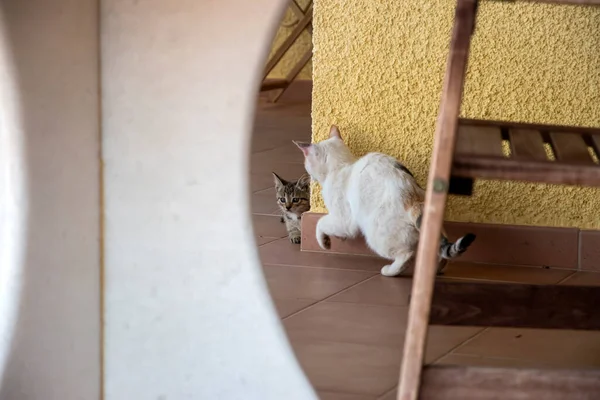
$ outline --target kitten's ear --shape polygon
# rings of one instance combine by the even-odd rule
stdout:
[[[332,125],[330,129],[330,133],[329,134],[330,138],[336,137],[342,140],[342,138],[339,130],[337,126],[336,125]]]
[[[310,143],[302,142],[292,141],[303,153],[307,157],[309,153],[311,148],[312,148],[312,144]]]
[[[285,186],[288,182],[283,179],[276,174],[277,173],[272,172],[272,173],[276,187]]]
[[[303,174],[298,180],[296,185],[299,187],[304,188],[308,188],[310,185],[310,175],[306,174]]]

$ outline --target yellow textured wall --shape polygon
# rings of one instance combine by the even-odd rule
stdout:
[[[285,78],[287,74],[304,54],[306,50],[310,47],[312,37],[306,29],[282,59],[275,67],[267,78],[276,79]],[[296,24],[299,20],[289,7],[286,11],[281,24],[276,34],[271,47],[270,58],[273,54],[293,30]],[[309,61],[299,74],[296,79],[303,80],[310,80],[312,77],[312,61]],[[302,0],[297,2],[303,9],[307,8],[308,0]]]
[[[385,2],[366,0],[345,1],[317,0],[315,5],[313,73],[313,141],[326,139],[330,123],[338,124],[344,138],[355,154],[360,155],[370,151],[381,151],[402,159],[423,185],[426,180],[455,4],[452,0],[407,1]],[[478,22],[473,42],[462,112],[465,117],[586,126],[600,126],[600,8],[524,3],[506,4],[484,0],[480,6]],[[450,197],[446,218],[453,221],[530,225],[600,228],[600,189],[507,182],[477,181],[474,197]],[[326,210],[316,186],[312,196],[315,211]]]

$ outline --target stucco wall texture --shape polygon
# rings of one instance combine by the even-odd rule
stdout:
[[[343,137],[357,156],[372,151],[381,151],[402,159],[423,186],[426,181],[455,5],[453,0],[379,2],[370,0],[341,1],[317,0],[315,4],[313,74],[313,141],[325,140],[330,124],[338,124]],[[480,5],[461,113],[465,117],[583,126],[600,126],[600,8],[524,3],[503,4],[484,0]],[[600,228],[600,189],[509,182],[477,181],[473,197],[450,197],[445,218],[452,221],[589,228]],[[319,189],[315,185],[312,196],[314,212],[325,211]]]
[[[304,30],[300,36],[294,44],[275,67],[267,78],[274,79],[281,79],[285,78],[288,72],[294,67],[297,62],[304,54],[311,44],[312,38],[308,31]],[[269,57],[270,58],[293,30],[299,20],[292,11],[288,8],[273,40]],[[310,80],[312,77],[312,61],[309,61],[305,67],[301,71],[296,79],[301,80]],[[303,9],[307,9],[308,0],[302,0],[297,2]]]

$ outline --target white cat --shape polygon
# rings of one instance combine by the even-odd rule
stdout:
[[[326,250],[330,248],[330,236],[342,238],[352,238],[362,232],[369,247],[382,257],[394,260],[392,264],[384,266],[381,270],[383,276],[396,276],[405,271],[409,261],[415,253],[417,246],[425,193],[415,180],[409,170],[392,157],[379,153],[370,153],[358,159],[354,157],[343,141],[337,127],[332,125],[329,139],[315,144],[294,142],[304,153],[306,171],[322,186],[322,195],[329,214],[321,218],[317,224],[316,233],[319,245]],[[475,235],[467,234],[454,243],[449,243],[446,237],[442,235],[439,254],[440,262],[439,273],[450,259],[455,258],[464,252],[475,239]]]

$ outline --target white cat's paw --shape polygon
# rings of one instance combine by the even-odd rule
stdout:
[[[399,275],[402,271],[397,269],[393,264],[392,264],[382,267],[381,272],[381,274],[384,276],[389,276],[391,277]]]

